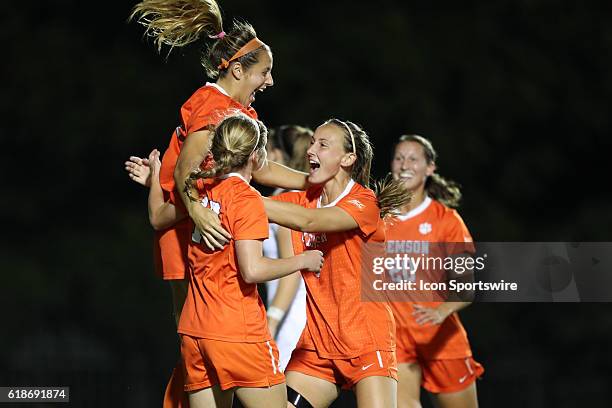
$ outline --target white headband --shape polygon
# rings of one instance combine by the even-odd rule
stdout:
[[[342,123],[347,130],[351,138],[353,153],[356,154],[356,150],[354,137],[353,133],[350,128],[346,122],[340,121],[340,123]]]

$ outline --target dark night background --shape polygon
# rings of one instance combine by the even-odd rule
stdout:
[[[2,196],[4,234],[0,251],[1,274],[0,385],[70,385],[72,407],[159,407],[165,382],[178,356],[168,285],[153,277],[151,255],[152,233],[146,215],[146,190],[129,181],[122,164],[130,154],[146,155],[154,146],[164,150],[177,123],[179,107],[206,79],[198,61],[199,45],[175,51],[166,60],[143,38],[141,26],[125,23],[134,1],[121,4],[58,0],[51,2],[6,2],[0,17],[2,32],[2,167],[5,181]],[[226,29],[234,16],[246,18],[273,49],[275,86],[259,96],[255,106],[267,126],[295,123],[313,127],[332,116],[353,120],[368,129],[375,144],[374,177],[386,174],[393,140],[405,132],[419,133],[432,139],[439,153],[438,172],[463,184],[464,199],[460,211],[477,241],[609,241],[612,224],[609,181],[611,68],[612,27],[610,3],[590,1],[514,0],[482,2],[286,2],[221,0]],[[610,405],[612,307],[605,303],[475,304],[461,313],[477,359],[487,368],[478,386],[482,407],[602,407]]]

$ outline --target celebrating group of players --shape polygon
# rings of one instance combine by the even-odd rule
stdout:
[[[235,394],[245,407],[328,407],[343,389],[353,389],[359,407],[420,407],[420,386],[432,393],[441,407],[477,407],[475,382],[484,369],[473,359],[467,337],[456,313],[470,302],[368,302],[361,299],[361,252],[365,244],[384,243],[385,239],[440,242],[471,242],[470,234],[455,209],[460,195],[457,186],[436,174],[436,153],[429,140],[417,135],[402,136],[396,143],[391,164],[392,180],[381,184],[376,193],[369,188],[373,151],[368,134],[353,122],[330,118],[311,132],[301,154],[308,159],[307,169],[293,169],[267,159],[269,133],[252,106],[256,93],[273,85],[271,48],[258,38],[251,24],[235,21],[227,34],[223,29],[221,12],[215,0],[144,0],[136,5],[131,17],[143,24],[158,46],[180,47],[202,38],[211,41],[202,61],[212,82],[200,87],[180,108],[180,121],[163,156],[154,149],[146,160],[131,156],[125,167],[132,179],[150,187],[148,203],[150,221],[156,232],[156,265],[160,275],[171,284],[182,359],[174,372],[165,394],[164,406],[231,407]],[[277,301],[285,294],[284,279],[298,279],[289,296],[293,300],[301,271],[306,302],[294,301],[289,315],[287,302]],[[267,313],[256,284],[283,278]],[[273,230],[282,257],[264,257],[264,242]],[[283,190],[266,199],[250,185],[251,179],[261,184]],[[282,360],[270,329],[278,336],[293,336],[294,341],[283,341]],[[290,324],[305,315],[300,324]]]

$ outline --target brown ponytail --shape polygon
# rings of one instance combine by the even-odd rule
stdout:
[[[428,196],[451,208],[458,208],[462,195],[459,184],[443,177],[437,173],[435,173],[428,177],[425,183],[425,190]],[[414,134],[400,136],[396,145],[402,142],[415,142],[421,145],[425,153],[427,164],[435,163],[437,159],[437,154],[431,142],[426,138],[422,136]]]
[[[349,121],[345,122],[334,118],[327,121],[322,125],[333,124],[339,128],[344,134],[344,141],[343,146],[345,151],[354,153],[356,158],[351,170],[351,178],[356,182],[367,188],[370,186],[370,174],[371,164],[373,157],[373,148],[368,135],[361,127],[354,123]],[[409,203],[413,194],[402,183],[388,178],[375,183],[375,191],[380,211],[381,218],[398,211],[402,207]]]
[[[253,27],[248,23],[234,20],[231,29],[228,33],[223,33],[223,23],[220,9],[215,0],[143,0],[134,7],[128,21],[136,19],[138,23],[146,27],[145,35],[153,38],[159,53],[163,45],[171,46],[170,51],[175,47],[182,47],[194,42],[203,37],[207,40],[213,41],[202,55],[201,62],[208,76],[213,79],[226,76],[228,68],[219,69],[222,59],[228,60],[247,43],[256,37],[256,33]],[[258,53],[264,49],[270,50],[266,44],[234,60],[240,63],[246,69],[258,62]]]

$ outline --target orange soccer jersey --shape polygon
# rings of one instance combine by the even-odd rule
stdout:
[[[256,343],[270,340],[264,305],[258,293],[256,284],[249,284],[244,281],[238,269],[235,240],[262,240],[268,238],[268,223],[261,195],[239,175],[234,173],[223,178],[205,183],[204,197],[202,203],[217,213],[224,228],[231,233],[233,240],[221,250],[209,251],[203,243],[199,243],[200,235],[194,232],[189,248],[190,280],[189,291],[180,318],[178,332],[194,337],[231,342]]]
[[[395,327],[391,310],[386,302],[361,302],[361,252],[364,248],[364,244],[381,243],[385,240],[384,224],[380,218],[380,210],[373,192],[351,180],[342,194],[330,206],[335,206],[344,210],[357,222],[358,228],[348,231],[328,233],[303,233],[293,232],[294,251],[298,253],[312,249],[322,250],[324,257],[324,262],[318,278],[314,273],[302,272],[307,290],[307,324],[297,345],[297,349],[315,350],[320,358],[335,359],[351,359],[377,350],[384,351],[395,351]],[[322,187],[314,187],[305,192],[290,192],[281,194],[271,199],[302,205],[308,208],[320,207]]]
[[[160,173],[160,181],[166,200],[186,211],[182,199],[178,197],[173,175],[177,160],[185,138],[191,133],[202,130],[221,121],[230,112],[240,112],[256,119],[257,115],[253,108],[247,108],[234,100],[216,85],[208,83],[199,89],[181,106],[180,117],[181,123],[173,133],[168,147],[164,153]],[[184,279],[187,262],[187,248],[190,238],[191,222],[188,218],[165,230],[156,233],[155,262],[157,274],[167,280],[176,279]]]
[[[458,213],[438,202],[427,197],[423,203],[416,208],[388,222],[386,232],[387,239],[386,248],[402,248],[404,253],[414,251],[408,255],[419,256],[429,248],[428,243],[449,243],[449,245],[434,246],[436,250],[450,251],[450,253],[428,255],[444,256],[462,252],[473,252],[472,237]],[[411,362],[417,359],[433,360],[466,358],[472,355],[467,336],[457,314],[452,314],[440,325],[429,325],[421,326],[417,324],[412,314],[413,310],[412,303],[404,302],[391,302],[397,326],[397,351],[398,363]],[[425,306],[432,307],[438,306],[439,302],[417,302]]]

